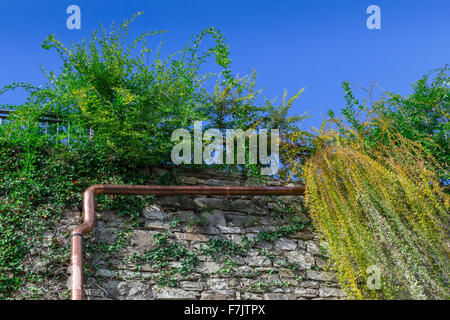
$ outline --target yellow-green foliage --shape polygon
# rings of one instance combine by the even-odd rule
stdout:
[[[305,167],[306,203],[316,227],[329,245],[333,264],[338,272],[338,279],[351,299],[448,299],[449,252],[448,231],[449,196],[442,189],[433,169],[436,163],[425,154],[419,146],[384,126],[382,136],[385,141],[369,148],[364,143],[364,137],[354,133],[351,138],[346,138],[331,130],[320,133],[321,147],[307,162]],[[381,268],[381,290],[368,289],[367,281],[371,274],[369,267],[373,265]]]

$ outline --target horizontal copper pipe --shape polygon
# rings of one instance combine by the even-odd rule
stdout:
[[[304,186],[284,187],[275,186],[253,187],[211,186],[165,186],[143,185],[95,185],[90,187],[84,192],[83,205],[83,223],[75,228],[71,234],[71,296],[72,300],[82,300],[84,296],[83,283],[83,253],[82,238],[93,229],[95,221],[95,196],[100,194],[119,195],[226,195],[300,195],[304,194]]]

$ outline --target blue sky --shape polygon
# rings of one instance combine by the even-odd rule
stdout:
[[[131,35],[150,30],[168,29],[169,33],[156,36],[151,43],[156,47],[160,41],[165,41],[163,53],[173,52],[183,48],[190,35],[198,32],[208,26],[215,26],[223,32],[230,45],[233,71],[241,75],[248,74],[254,69],[258,75],[257,85],[270,98],[279,97],[286,88],[291,96],[303,87],[307,88],[294,105],[293,111],[300,113],[307,111],[313,118],[306,121],[303,126],[319,126],[328,109],[339,110],[344,104],[343,94],[340,85],[344,79],[368,88],[374,79],[384,89],[406,95],[411,91],[410,84],[429,71],[450,62],[450,0],[409,1],[405,0],[372,1],[355,0],[337,1],[326,0],[316,1],[261,1],[177,1],[173,0],[159,1],[87,1],[81,0],[61,1],[10,1],[0,0],[0,33],[2,37],[0,55],[0,87],[13,81],[25,81],[39,84],[44,80],[39,66],[57,70],[59,63],[56,53],[43,50],[40,45],[47,34],[52,33],[65,43],[76,42],[87,36],[100,22],[109,27],[112,21],[119,22],[139,11],[145,12],[133,25]],[[82,30],[67,30],[66,25],[66,7],[75,3],[81,8]],[[381,30],[369,30],[366,26],[366,8],[373,3],[381,8]],[[24,93],[15,92],[0,96],[0,104],[24,102]]]

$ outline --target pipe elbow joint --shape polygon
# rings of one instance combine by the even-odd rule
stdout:
[[[85,197],[90,194],[96,195],[101,194],[104,187],[104,185],[98,184],[91,186],[84,191],[84,195]]]

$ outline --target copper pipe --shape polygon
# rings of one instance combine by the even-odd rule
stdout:
[[[82,300],[84,296],[83,283],[83,250],[82,241],[83,237],[93,229],[95,221],[95,196],[100,194],[119,195],[226,195],[300,195],[304,194],[304,186],[284,187],[273,186],[257,187],[206,186],[165,186],[143,185],[95,185],[90,187],[84,192],[83,205],[83,223],[75,228],[71,234],[71,300]]]

